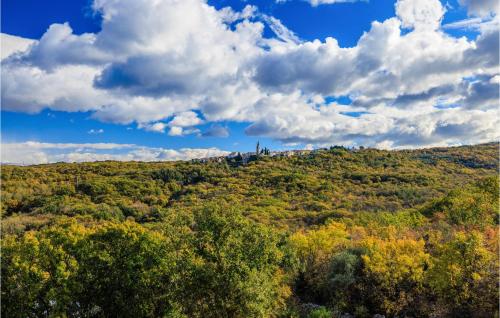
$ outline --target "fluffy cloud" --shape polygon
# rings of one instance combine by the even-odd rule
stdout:
[[[36,42],[36,41],[6,34],[2,33],[0,34],[1,52],[1,58],[2,60],[7,57],[15,53],[19,53],[27,50],[30,45]]]
[[[184,132],[182,127],[174,126],[172,127],[171,127],[168,133],[169,136],[181,136],[185,133]]]
[[[268,136],[286,143],[329,144],[362,144],[384,147],[410,147],[490,141],[498,138],[498,111],[495,99],[498,95],[498,25],[491,16],[496,9],[487,1],[462,1],[475,16],[488,9],[491,18],[472,21],[479,33],[476,39],[456,38],[444,32],[441,23],[445,10],[439,0],[399,0],[396,4],[396,17],[372,24],[354,47],[344,48],[334,39],[303,41],[276,18],[259,13],[255,7],[248,6],[240,12],[227,8],[217,10],[202,0],[168,1],[130,0],[94,0],[93,8],[103,16],[102,30],[95,34],[74,34],[68,24],[53,24],[38,42],[13,40],[6,52],[19,52],[2,58],[2,104],[4,109],[34,113],[46,108],[64,111],[90,111],[97,120],[126,124],[134,122],[142,129],[178,136],[200,133],[196,126],[203,123],[227,121],[250,122],[246,132],[251,135]],[[224,127],[214,125],[202,135],[225,136]],[[329,101],[331,97],[348,96],[353,103],[345,105]],[[267,38],[262,34],[265,23],[275,32],[275,37]],[[332,0],[310,0],[313,5],[337,2]]]
[[[260,50],[255,41],[261,41],[262,22],[251,23],[247,20],[238,23],[234,32],[224,23],[224,15],[202,1],[197,0],[152,2],[147,0],[139,1],[130,0],[125,2],[107,1],[94,1],[94,9],[103,15],[102,31],[96,34],[75,35],[68,24],[53,24],[40,40],[26,53],[3,61],[2,81],[9,84],[2,88],[3,104],[10,110],[36,112],[46,107],[66,111],[90,110],[95,112],[94,117],[102,120],[123,123],[134,121],[147,122],[163,119],[181,111],[199,108],[206,96],[210,96],[212,100],[226,98],[216,96],[216,92],[229,85],[240,86],[238,73],[245,57]]]
[[[399,17],[402,22],[402,26],[406,28],[410,28],[421,29],[423,28],[436,30],[439,26],[445,11],[440,2],[436,0],[399,0],[395,7],[397,16]]]
[[[139,125],[139,128],[145,129],[147,131],[162,133],[164,133],[167,126],[166,124],[161,122],[159,122],[155,123],[147,124],[143,125]]]
[[[37,43],[33,45],[27,54],[20,57],[20,61],[37,66],[42,69],[51,71],[56,68],[69,64],[77,65],[81,64],[98,65],[110,61],[111,57],[107,52],[98,49],[94,44],[97,35],[87,33],[79,35],[74,35],[72,30],[68,23],[63,24],[52,24]]]
[[[169,126],[173,126],[186,127],[195,126],[200,124],[204,122],[198,117],[198,116],[195,112],[191,111],[186,111],[188,112],[183,112],[178,114],[169,122]]]
[[[484,33],[474,42],[470,42],[463,38],[454,38],[440,31],[420,30],[401,35],[400,31],[401,21],[393,18],[380,23],[374,22],[370,31],[362,36],[355,48],[341,48],[335,39],[327,38],[325,42],[307,42],[289,49],[271,51],[257,61],[255,80],[262,85],[275,91],[291,91],[298,90],[330,96],[350,95],[354,98],[373,106],[372,99],[394,99],[401,95],[421,93],[446,84],[456,84],[464,78],[477,74],[497,72],[498,50],[495,46],[499,31]]]
[[[348,115],[352,112],[340,112],[334,108],[348,109],[339,105],[332,105],[315,109],[306,104],[284,96],[281,101],[296,111],[285,113],[277,111],[247,127],[247,133],[251,135],[265,135],[273,138],[277,138],[287,143],[312,143],[322,145],[336,144],[349,145],[363,145],[378,146],[382,141],[394,148],[415,148],[423,145],[434,146],[468,144],[495,140],[498,135],[498,111],[495,106],[485,110],[464,110],[459,108],[439,109],[432,107],[425,107],[413,113],[395,108],[390,108],[383,106],[376,107],[371,113],[358,113],[359,117]]]
[[[229,152],[220,150],[216,148],[197,149],[185,148],[177,150],[161,148],[144,147],[132,144],[97,143],[93,144],[87,143],[83,144],[59,143],[43,143],[32,141],[20,143],[3,143],[1,146],[2,151],[1,158],[2,163],[21,164],[38,164],[58,162],[72,162],[95,161],[111,160],[126,161],[161,161],[188,160],[192,159],[227,155]]]

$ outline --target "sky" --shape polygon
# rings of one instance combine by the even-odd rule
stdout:
[[[350,0],[72,0],[3,0],[1,4],[1,159],[2,163],[33,164],[63,161],[128,160],[154,161],[191,159],[253,150],[257,141],[273,150],[310,149],[337,145],[391,149],[449,146],[497,141],[499,137],[499,4],[497,0],[370,0],[362,1]]]

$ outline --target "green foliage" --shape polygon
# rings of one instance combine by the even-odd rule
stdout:
[[[195,208],[201,208],[208,202],[226,201],[231,204],[239,204],[252,219],[286,228],[294,229],[309,225],[319,224],[339,211],[354,213],[363,212],[398,212],[402,210],[415,208],[465,184],[496,174],[498,148],[496,143],[471,147],[464,147],[407,151],[386,151],[367,149],[354,151],[341,147],[288,158],[276,158],[264,157],[247,165],[229,165],[225,162],[206,163],[168,162],[147,163],[133,162],[110,162],[42,165],[25,167],[7,166],[2,167],[1,200],[3,217],[23,213],[66,215],[89,214],[101,219],[119,219],[132,216],[137,222],[157,222],[160,215],[154,211],[165,209],[182,210],[189,214]],[[78,206],[93,206],[87,211],[80,207],[74,210]],[[483,192],[496,193],[491,187]],[[149,208],[137,208],[144,204]],[[96,214],[95,209],[103,211]],[[490,180],[493,186],[499,186]],[[110,217],[103,216],[109,212]]]
[[[105,223],[96,227],[86,227],[70,222],[36,232],[28,232],[19,239],[12,236],[5,237],[2,243],[2,312],[6,317],[75,316],[92,316],[153,317],[175,310],[170,296],[173,279],[174,255],[168,248],[159,234],[147,231],[137,224],[126,222],[121,224]]]
[[[29,232],[20,239],[8,235],[2,241],[2,315],[9,317],[41,317],[49,314],[53,316],[62,315],[65,311],[67,304],[70,300],[72,295],[71,289],[68,285],[68,280],[78,269],[78,262],[62,248],[59,243],[54,242],[40,233],[37,236],[34,232]]]
[[[289,295],[288,288],[283,283],[284,278],[280,268],[284,255],[279,246],[279,239],[275,233],[262,225],[255,224],[242,217],[235,209],[212,206],[196,212],[194,216],[193,234],[191,240],[194,247],[195,261],[192,265],[186,299],[189,303],[189,316],[194,317],[267,317],[284,305],[284,298]]]
[[[367,252],[361,248],[350,248],[333,256],[330,262],[328,270],[328,282],[324,287],[323,293],[330,304],[334,306],[337,310],[346,312],[350,311],[354,312],[357,307],[361,307],[365,298],[363,290],[360,285],[363,275],[363,264],[361,256]]]
[[[428,216],[444,217],[448,223],[459,225],[486,225],[498,222],[498,214],[499,210],[498,197],[498,178],[486,178],[473,185],[452,191],[443,198],[436,201],[422,211]]]
[[[393,317],[498,317],[497,299],[498,291],[498,143],[485,145],[405,151],[355,150],[337,147],[288,158],[265,157],[267,149],[244,165],[240,162],[161,162],[157,163],[113,162],[44,165],[27,167],[4,166],[1,175],[2,242],[1,275],[2,313],[7,317],[306,317],[340,317],[347,313],[359,317],[372,317],[377,314]]]
[[[155,179],[161,180],[166,183],[172,181],[177,182],[181,182],[185,179],[184,178],[183,174],[178,171],[174,169],[168,168],[163,168],[155,172],[154,170],[152,173],[152,178]]]
[[[83,182],[78,185],[77,190],[89,196],[97,199],[100,196],[104,195],[111,194],[115,191],[115,187],[111,184],[101,181],[90,181],[88,182]]]
[[[153,317],[184,314],[190,317],[267,317],[283,308],[290,291],[286,284],[282,266],[286,260],[280,237],[272,230],[261,225],[254,224],[235,211],[214,206],[197,212],[190,229],[181,222],[166,223],[164,232],[148,230],[136,223],[127,221],[122,223],[106,222],[86,226],[73,222],[64,221],[40,231],[29,231],[19,237],[8,235],[2,240],[2,312],[9,317],[52,316],[94,316]]]
[[[333,317],[333,313],[331,311],[324,307],[319,307],[321,308],[315,309],[309,313],[308,318],[329,318]]]

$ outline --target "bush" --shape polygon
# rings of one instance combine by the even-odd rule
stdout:
[[[333,313],[331,311],[324,307],[319,307],[321,308],[315,309],[309,313],[308,318],[329,318],[333,317]]]

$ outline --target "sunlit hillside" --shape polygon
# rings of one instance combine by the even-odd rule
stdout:
[[[339,147],[281,157],[254,156],[244,163],[233,158],[207,160],[203,162],[105,162],[2,167],[2,310],[6,317],[46,316],[73,316],[174,317],[332,317],[347,314],[364,317],[382,314],[388,316],[491,317],[497,310],[498,277],[497,238],[498,210],[498,143],[474,146],[395,151],[364,149],[352,150]]]

